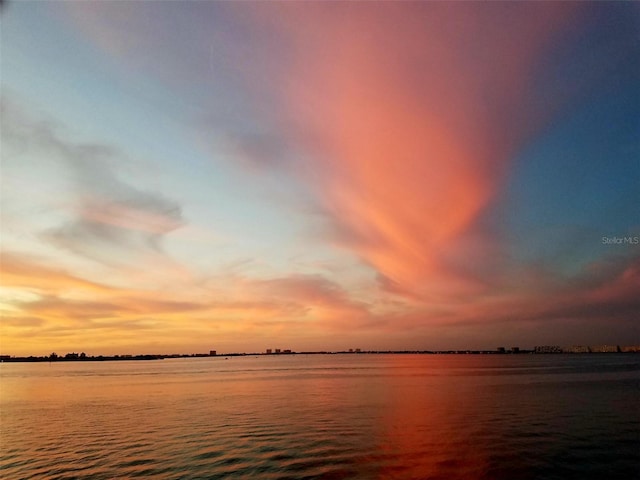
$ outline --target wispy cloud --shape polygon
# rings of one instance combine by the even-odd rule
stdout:
[[[74,203],[67,208],[66,215],[71,218],[43,233],[43,238],[76,254],[105,263],[123,267],[140,255],[162,256],[161,239],[167,234],[181,227],[185,223],[180,205],[163,194],[140,189],[121,179],[117,172],[130,161],[126,154],[109,145],[77,143],[62,137],[62,127],[53,120],[43,120],[32,117],[13,102],[5,97],[3,101],[3,116],[8,119],[3,130],[3,139],[15,151],[16,160],[25,155],[46,158],[65,173],[59,173],[68,178]]]

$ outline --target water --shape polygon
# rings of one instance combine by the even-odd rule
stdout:
[[[576,355],[311,355],[181,359],[142,361],[0,364],[0,478],[5,479],[105,479],[141,477],[163,479],[242,478],[269,479],[340,478],[373,479],[589,479],[640,478],[640,356],[619,354]]]

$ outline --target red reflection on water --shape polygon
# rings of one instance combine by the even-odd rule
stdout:
[[[380,393],[384,401],[372,455],[363,461],[379,464],[377,478],[480,478],[487,467],[485,446],[475,444],[472,440],[474,431],[484,426],[476,424],[477,414],[473,388],[451,379],[458,373],[451,366],[451,360],[433,356],[424,357],[417,362],[415,357],[390,356],[385,359],[391,376],[390,387],[382,384]]]

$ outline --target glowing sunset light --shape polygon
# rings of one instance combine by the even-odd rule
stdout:
[[[231,351],[261,351],[277,343],[298,350],[333,350],[359,345],[367,349],[494,349],[497,345],[574,344],[637,344],[640,303],[640,96],[639,6],[633,3],[245,2],[10,2],[3,8],[1,313],[0,348],[4,355],[41,355],[66,349],[96,354]]]

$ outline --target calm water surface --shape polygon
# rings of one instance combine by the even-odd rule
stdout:
[[[640,356],[619,354],[572,355],[311,355],[181,359],[146,361],[0,364],[0,479],[145,478],[179,479],[213,478],[300,479],[306,478],[409,479],[589,479],[640,478]]]

